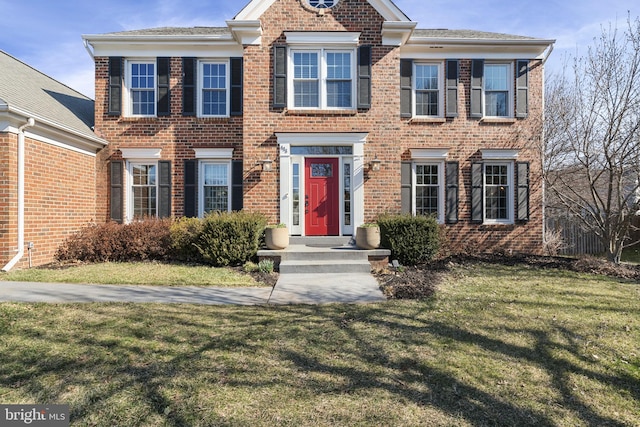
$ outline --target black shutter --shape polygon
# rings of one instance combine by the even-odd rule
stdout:
[[[400,64],[400,96],[401,118],[412,118],[412,79],[413,61],[411,60],[401,59]]]
[[[458,60],[446,60],[446,117],[452,118],[454,117],[458,117],[458,82]]]
[[[516,164],[517,174],[516,172],[517,182],[517,220],[522,222],[529,221],[529,217],[530,213],[529,208],[529,162],[517,162]]]
[[[372,51],[371,46],[360,46],[358,50],[358,108],[365,109],[371,108],[371,80],[372,62],[371,53]]]
[[[158,86],[157,116],[168,116],[171,114],[170,107],[170,58],[166,57],[159,57],[157,60]]]
[[[516,118],[526,118],[528,115],[528,94],[529,90],[528,77],[529,61],[525,60],[519,60],[515,62],[517,66],[516,89]]]
[[[243,164],[242,160],[233,160],[232,163],[232,204],[231,209],[234,211],[238,211],[243,209]]]
[[[185,160],[184,165],[184,216],[189,217],[197,217],[198,214],[197,209],[197,160]]]
[[[287,104],[287,58],[286,54],[287,50],[286,46],[274,46],[273,50],[274,60],[273,92],[273,108],[285,108]]]
[[[123,68],[123,57],[109,57],[109,67],[108,74],[109,83],[108,106],[108,115],[113,115],[117,116],[121,115],[122,109],[122,90]]]
[[[483,93],[484,60],[478,59],[472,61],[471,79],[470,110],[470,117],[475,118],[483,118],[483,107],[482,103]]]
[[[124,190],[123,179],[123,161],[111,161],[110,166],[110,219],[119,223],[123,223],[123,196]]]
[[[158,161],[158,197],[157,201],[158,205],[157,210],[157,216],[161,218],[170,217],[171,215],[171,161]]]
[[[183,116],[196,116],[196,87],[197,65],[196,58],[186,57],[183,60]]]
[[[412,162],[401,162],[401,213],[412,213],[412,196],[413,198],[412,189]]]
[[[474,162],[472,165],[472,170],[471,177],[472,181],[471,202],[471,221],[475,223],[482,223],[483,221],[483,171],[483,163]]]
[[[230,58],[231,83],[230,104],[230,115],[235,116],[242,115],[243,111],[243,58],[239,57]]]
[[[445,171],[446,175],[446,194],[445,217],[446,224],[454,224],[458,222],[458,204],[459,194],[458,196],[459,163],[455,161],[447,162]]]

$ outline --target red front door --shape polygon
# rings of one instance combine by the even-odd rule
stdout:
[[[340,224],[339,211],[339,163],[338,158],[307,158],[305,162],[305,234],[311,236],[339,235]]]

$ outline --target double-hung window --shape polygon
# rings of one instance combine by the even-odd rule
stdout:
[[[230,163],[225,161],[204,160],[200,162],[200,177],[199,190],[200,196],[199,217],[207,213],[215,211],[220,211],[225,212],[230,210],[231,202],[231,192],[230,185],[231,181],[230,172]]]
[[[156,62],[136,61],[128,61],[128,71],[129,103],[130,115],[135,116],[156,116]]]
[[[512,65],[505,63],[485,63],[484,68],[484,115],[488,117],[509,117],[513,114],[511,112],[512,72]]]
[[[413,79],[414,97],[414,115],[426,117],[442,117],[443,93],[441,88],[442,82],[442,65],[437,63],[414,63]]]
[[[492,162],[483,164],[484,170],[484,218],[486,223],[511,223],[513,215],[513,175],[512,162],[504,162],[494,163]]]
[[[157,195],[158,189],[157,168],[157,164],[153,163],[132,163],[129,164],[129,173],[131,178],[130,199],[130,219],[140,219],[146,217],[155,217],[157,214]]]
[[[355,87],[355,79],[354,75],[356,67],[354,63],[355,57],[354,50],[317,49],[311,50],[298,49],[291,50],[290,59],[291,74],[293,77],[290,84],[290,94],[289,104],[295,109],[354,109]]]
[[[205,117],[225,117],[229,116],[229,82],[228,63],[224,62],[210,61],[200,61],[199,83],[201,93],[199,107],[199,115]]]
[[[444,166],[443,162],[421,162],[413,164],[413,188],[414,197],[412,206],[414,215],[433,215],[441,223],[444,218]]]

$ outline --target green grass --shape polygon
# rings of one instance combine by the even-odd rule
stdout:
[[[205,266],[196,266],[180,264],[169,264],[154,262],[107,263],[86,264],[62,268],[35,268],[0,274],[0,281],[22,281],[64,283],[102,284],[122,284],[168,286],[206,286],[229,287],[252,287],[264,285],[255,281],[250,275],[242,274],[230,268],[217,268]]]
[[[244,307],[228,306],[104,304],[60,305],[2,303],[0,309],[0,403],[68,403],[71,408],[71,424],[75,426],[485,426],[640,426],[640,286],[607,278],[574,273],[488,265],[457,267],[432,301],[397,301],[373,305],[271,306]]]

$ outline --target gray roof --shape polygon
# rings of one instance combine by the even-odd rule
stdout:
[[[91,128],[94,123],[94,101],[78,92],[59,82],[0,50],[0,98],[11,107],[19,109],[37,118],[45,119],[59,126],[70,129],[81,135],[95,140],[97,137]]]
[[[114,32],[103,34],[103,36],[172,36],[210,36],[231,35],[231,32],[228,27],[207,27],[197,26],[195,27],[164,27],[145,29],[118,32]]]
[[[438,29],[415,29],[413,33],[413,37],[443,38],[460,39],[485,40],[536,40],[536,38],[524,36],[506,34],[472,30],[460,30]]]

